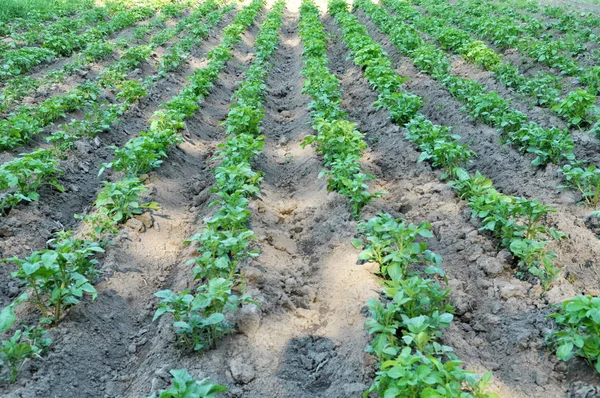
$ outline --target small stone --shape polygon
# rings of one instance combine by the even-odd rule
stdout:
[[[146,229],[152,228],[154,222],[152,216],[149,212],[145,212],[141,214],[134,217],[142,222],[142,223]]]
[[[277,250],[284,251],[292,255],[297,253],[297,245],[295,241],[289,238],[279,235],[273,237],[273,245]]]
[[[230,361],[230,370],[233,377],[236,382],[242,384],[246,384],[252,381],[255,377],[255,371],[253,366],[245,362],[241,359],[237,358]]]
[[[131,355],[132,354],[136,353],[137,349],[136,345],[134,344],[130,344],[128,347],[128,351]]]
[[[527,290],[524,285],[506,284],[500,288],[500,293],[502,297],[506,299],[509,298],[513,297],[517,298],[524,297],[527,295]]]
[[[296,287],[297,283],[296,279],[292,277],[291,277],[287,279],[286,279],[285,283],[285,287],[289,290],[294,289],[292,288]]]
[[[5,237],[10,237],[14,236],[14,232],[12,228],[6,227],[0,227],[0,237],[7,238]]]
[[[253,283],[259,285],[263,283],[264,283],[264,277],[262,271],[257,268],[253,267],[248,267],[244,269],[243,273],[246,279],[249,283]]]
[[[487,276],[493,277],[498,275],[503,272],[504,268],[504,264],[496,258],[489,257],[485,256],[482,256],[477,259],[477,263],[480,268],[484,271]]]
[[[253,304],[249,304],[242,307],[239,313],[239,317],[237,323],[237,327],[239,331],[248,336],[254,335],[257,331],[260,325],[260,310],[257,306]]]
[[[137,232],[141,232],[145,229],[144,225],[141,221],[136,218],[131,218],[131,219],[127,221],[126,226],[132,230]]]

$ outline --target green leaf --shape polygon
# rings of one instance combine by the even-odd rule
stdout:
[[[574,347],[573,343],[569,342],[563,344],[561,344],[558,349],[556,353],[557,357],[562,360],[566,360],[570,358],[572,351]]]

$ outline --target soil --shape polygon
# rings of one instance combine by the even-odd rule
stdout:
[[[204,354],[187,351],[177,344],[168,316],[152,321],[156,303],[153,293],[166,288],[177,292],[195,286],[187,261],[195,255],[197,249],[182,242],[203,228],[204,220],[212,214],[214,153],[226,134],[220,123],[227,117],[231,97],[253,59],[254,43],[265,10],[249,30],[196,114],[187,120],[183,143],[170,152],[163,165],[147,177],[148,199],[158,202],[162,208],[130,220],[101,259],[103,275],[96,287],[99,299],[73,307],[59,326],[48,331],[55,342],[45,359],[28,363],[15,385],[0,387],[0,396],[14,398],[144,397],[171,384],[170,369],[185,368],[197,379],[207,377],[230,388],[224,397],[360,398],[375,376],[375,359],[363,352],[370,339],[363,325],[366,318],[365,302],[380,291],[375,264],[357,262],[358,252],[350,244],[357,227],[343,197],[327,191],[326,180],[317,178],[323,163],[311,148],[299,145],[311,133],[308,96],[302,94],[302,46],[298,34],[298,1],[291,1],[287,9],[266,86],[265,115],[262,125],[266,149],[254,159],[253,168],[265,173],[260,195],[251,201],[251,229],[257,234],[260,255],[240,268],[255,304],[245,304],[234,320],[237,329]],[[428,240],[429,248],[443,257],[456,312],[453,324],[444,334],[443,343],[453,347],[468,369],[478,372],[494,371],[493,389],[503,398],[600,397],[600,376],[578,358],[564,364],[546,349],[543,336],[554,326],[545,318],[553,304],[580,293],[599,294],[600,223],[589,217],[590,209],[576,205],[578,196],[556,189],[559,181],[555,168],[537,169],[529,165],[532,159],[499,142],[496,130],[468,118],[444,87],[418,71],[410,61],[399,54],[361,12],[357,15],[393,59],[400,75],[411,78],[404,87],[425,99],[423,114],[435,123],[451,126],[479,155],[468,168],[487,174],[501,192],[538,199],[558,210],[546,221],[566,233],[570,240],[553,243],[563,274],[551,290],[543,294],[537,285],[516,278],[511,255],[480,229],[469,208],[426,162],[418,163],[419,153],[384,111],[373,108],[377,95],[348,56],[348,48],[341,42],[339,29],[330,17],[324,17],[329,43],[330,68],[343,83],[343,106],[370,144],[363,159],[363,167],[377,177],[371,188],[389,192],[363,209],[362,220],[383,210],[414,223],[430,221],[435,237]],[[42,249],[52,232],[64,228],[81,228],[72,216],[89,208],[102,184],[96,176],[101,163],[110,160],[108,145],[120,145],[146,127],[152,112],[182,88],[193,69],[204,64],[204,54],[219,43],[223,28],[234,18],[230,13],[201,46],[194,50],[185,66],[159,83],[149,97],[122,117],[123,123],[94,142],[82,142],[63,164],[66,193],[44,190],[39,201],[17,207],[0,220],[0,251],[3,258]],[[0,305],[6,304],[21,291],[9,277],[11,265],[0,267]],[[19,316],[32,316],[29,309],[21,309]]]

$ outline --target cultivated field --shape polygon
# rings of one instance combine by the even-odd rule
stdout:
[[[0,397],[278,397],[529,398],[600,397],[600,127],[600,8],[589,1],[477,0],[330,0],[248,0],[238,3],[215,0],[115,0],[99,5],[68,3],[0,23]]]

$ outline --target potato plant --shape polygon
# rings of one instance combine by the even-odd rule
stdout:
[[[600,169],[593,165],[585,167],[577,163],[568,164],[559,169],[565,180],[564,188],[569,188],[576,189],[581,194],[583,199],[586,204],[593,207],[597,207],[600,202]]]
[[[16,381],[18,375],[28,360],[40,358],[51,344],[52,340],[46,337],[46,332],[39,325],[18,330],[8,339],[1,342],[2,346],[0,349],[0,380],[8,382],[12,382]]]
[[[232,294],[232,288],[238,284],[235,274],[240,261],[259,254],[249,248],[255,234],[246,226],[251,213],[247,209],[250,198],[258,193],[258,186],[262,180],[260,175],[252,171],[250,162],[253,156],[264,148],[260,131],[260,122],[264,113],[263,108],[266,87],[264,83],[268,73],[268,63],[277,46],[285,2],[281,0],[275,4],[263,23],[256,40],[256,52],[254,61],[245,74],[245,79],[233,95],[234,102],[231,106],[227,119],[222,123],[230,137],[219,149],[217,159],[221,159],[221,165],[215,169],[217,184],[213,190],[220,199],[210,205],[219,206],[216,213],[208,220],[205,230],[191,238],[188,242],[199,242],[198,255],[188,263],[195,264],[194,270],[195,278],[202,282],[193,296],[189,290],[177,294],[170,291],[161,291],[156,294],[161,300],[155,319],[168,312],[172,313],[176,320],[173,326],[179,339],[195,350],[212,349],[218,340],[232,329],[226,316],[236,311],[242,302],[251,302],[250,297]],[[243,30],[252,23],[263,4],[261,0],[256,0],[235,18],[239,29],[231,29],[222,43],[225,53],[218,48],[211,53],[218,68],[222,68],[234,43],[239,41]],[[209,90],[210,84],[200,84],[198,90]],[[178,100],[174,99],[171,104],[177,104]]]
[[[1,261],[15,263],[19,269],[11,275],[20,280],[24,286],[32,292],[29,298],[39,309],[43,318],[50,323],[58,323],[67,307],[77,305],[86,292],[91,295],[94,300],[97,292],[90,282],[97,276],[95,255],[104,251],[98,243],[75,238],[68,232],[62,232],[48,242],[49,249],[37,251],[24,259],[13,257]]]
[[[367,304],[370,314],[365,324],[373,338],[366,351],[376,356],[378,360],[378,370],[372,386],[364,394],[376,393],[383,397],[457,397],[496,398],[498,394],[486,392],[491,380],[491,372],[481,377],[462,368],[462,362],[453,354],[452,348],[439,343],[443,330],[449,326],[453,319],[453,310],[448,297],[450,290],[443,287],[437,279],[446,278],[440,266],[441,258],[426,250],[426,242],[415,242],[416,237],[431,238],[430,225],[425,222],[419,225],[409,224],[386,213],[382,213],[358,226],[358,234],[362,237],[353,241],[355,246],[364,248],[358,259],[376,262],[382,270],[387,269],[387,274],[382,272],[383,276],[391,279],[384,282],[384,289],[380,299],[369,299]],[[426,268],[422,266],[431,262],[436,265]]]
[[[556,329],[551,332],[547,337],[547,341],[551,347],[555,350],[558,358],[563,361],[567,361],[576,355],[583,358],[598,372],[600,372],[600,298],[589,296],[577,296],[572,299],[564,301],[560,306],[557,311],[548,317],[552,319],[556,322]]]
[[[303,92],[310,95],[313,100],[310,105],[314,131],[318,134],[305,137],[302,146],[315,145],[317,153],[321,154],[326,168],[321,174],[328,176],[328,191],[336,191],[347,198],[354,216],[358,217],[361,209],[373,198],[381,196],[383,192],[370,193],[368,183],[374,176],[364,173],[359,161],[367,145],[363,138],[363,134],[357,130],[356,125],[347,120],[347,115],[341,108],[341,92],[339,80],[328,70],[327,41],[318,9],[313,2],[305,1],[302,5],[300,25],[300,34],[304,46],[303,55],[305,59],[302,74],[305,79]]]
[[[147,45],[144,44],[127,49],[122,55],[119,61],[104,68],[100,73],[96,81],[82,84],[64,94],[48,98],[43,103],[33,107],[25,107],[19,108],[12,113],[8,119],[0,121],[0,127],[7,131],[0,139],[0,148],[11,149],[26,143],[34,136],[42,132],[43,128],[61,117],[65,117],[66,113],[80,109],[92,107],[97,100],[102,90],[109,87],[121,89],[121,97],[126,96],[128,102],[135,102],[154,80],[149,80],[145,85],[132,92],[132,84],[127,79],[127,74],[144,62],[155,49],[170,39],[175,37],[189,26],[191,27],[210,12],[220,13],[220,11],[214,11],[217,7],[216,2],[211,0],[206,2],[180,24],[173,28],[166,29],[159,33],[162,39]],[[192,43],[198,38],[192,34],[189,39]],[[213,21],[213,26],[217,24]]]
[[[233,330],[233,325],[227,322],[227,316],[236,311],[241,303],[251,301],[250,296],[238,296],[232,293],[232,288],[234,283],[232,279],[218,278],[213,278],[197,288],[195,295],[188,290],[176,294],[169,290],[160,291],[154,294],[160,299],[153,321],[168,313],[172,314],[175,321],[173,325],[179,342],[196,351],[200,351],[215,348],[217,341]]]
[[[4,61],[0,68],[0,81],[7,80],[12,77],[28,71],[35,66],[70,54],[76,50],[84,48],[88,42],[107,37],[111,34],[120,30],[138,21],[148,18],[154,14],[156,10],[145,5],[131,9],[114,13],[109,21],[102,22],[82,33],[77,32],[77,20],[69,22],[67,26],[73,26],[73,31],[57,31],[48,30],[41,47],[28,47],[7,51],[4,55]]]
[[[416,66],[444,84],[452,95],[464,103],[464,108],[471,116],[499,129],[502,133],[503,140],[512,144],[523,153],[531,153],[536,156],[531,164],[538,166],[574,159],[573,149],[574,145],[568,131],[555,128],[546,129],[531,121],[522,113],[512,109],[510,102],[501,97],[497,92],[488,91],[486,87],[473,80],[459,77],[450,72],[450,64],[442,50],[432,45],[424,43],[417,32],[409,27],[401,18],[391,15],[383,8],[374,4],[369,0],[362,0],[355,3],[355,7],[360,7],[372,19],[382,32],[388,35],[395,46],[412,59]],[[387,0],[385,4],[396,4],[395,0]]]
[[[395,73],[391,61],[380,46],[368,34],[365,28],[340,3],[332,6],[332,12],[342,27],[344,34],[343,39],[352,49],[355,63],[364,68],[364,74],[371,84],[379,93],[378,100],[374,105],[378,109],[384,108],[390,111],[390,116],[393,121],[405,127],[407,131],[406,138],[417,144],[422,152],[420,160],[432,159],[434,167],[441,167],[445,170],[441,177],[444,179],[452,175],[454,168],[465,165],[475,154],[467,146],[458,142],[459,136],[450,134],[447,127],[434,125],[418,112],[423,101],[420,97],[402,91],[402,83],[406,80]],[[428,54],[433,53],[433,48],[429,48],[421,54],[421,63],[425,67],[443,71],[447,68],[448,64],[438,65],[439,58],[429,58]],[[423,43],[420,37],[405,32],[401,35],[406,39],[402,44],[408,48],[415,49],[420,47]],[[407,30],[412,30],[408,25],[393,25],[401,26]],[[387,15],[382,9],[377,9],[381,12]]]
[[[362,247],[363,251],[359,255],[359,260],[373,261],[380,265],[380,272],[383,277],[398,282],[408,277],[413,271],[409,267],[416,264],[425,266],[431,264],[435,265],[441,263],[441,257],[428,250],[425,242],[415,240],[419,237],[432,238],[431,224],[423,223],[418,225],[404,223],[401,219],[393,219],[388,213],[383,213],[365,222],[359,223],[358,232],[365,238],[353,240],[353,245],[358,248]]]
[[[478,172],[473,177],[464,170],[458,170],[456,174],[457,178],[452,183],[461,198],[467,201],[472,209],[472,216],[480,218],[482,223],[481,229],[489,231],[501,241],[502,246],[507,247],[515,257],[519,259],[519,267],[521,271],[527,271],[534,276],[538,277],[544,290],[548,289],[553,281],[560,272],[552,261],[557,255],[545,247],[550,239],[562,239],[566,236],[556,229],[545,226],[541,223],[547,214],[556,211],[535,200],[529,200],[506,195],[499,192],[493,187],[492,181]]]
[[[210,383],[208,379],[196,380],[184,369],[175,369],[170,371],[170,373],[173,377],[172,386],[165,390],[162,390],[147,397],[148,398],[214,398],[218,392],[225,392],[229,389],[221,385]]]
[[[141,83],[136,80],[125,80],[116,86],[118,90],[116,97],[121,103],[98,103],[90,100],[86,105],[88,111],[83,120],[74,120],[62,126],[63,130],[56,131],[46,139],[56,147],[49,149],[42,149],[4,163],[0,168],[0,189],[9,191],[2,196],[2,208],[10,208],[23,201],[30,201],[39,199],[38,188],[44,185],[50,185],[59,190],[63,190],[56,177],[62,172],[58,169],[58,159],[71,149],[76,140],[83,137],[91,138],[108,129],[117,122],[119,117],[141,98],[146,96],[153,84],[181,65],[195,43],[206,37],[211,30],[234,5],[231,5],[206,13],[215,6],[208,1],[204,8],[200,8],[181,26],[189,26],[197,18],[201,18],[206,14],[207,26],[199,22],[196,26],[199,35],[190,35],[185,44],[178,42],[171,47],[171,52],[164,56],[173,55],[167,60],[163,59],[158,72]],[[111,167],[117,171],[122,171],[131,176],[139,175],[159,166],[166,154],[165,149],[180,142],[180,136],[164,130],[152,130],[128,142],[122,148],[110,147],[115,150],[115,159],[101,168],[100,173]]]
[[[493,72],[496,80],[525,95],[535,97],[537,105],[551,107],[559,101],[562,87],[560,78],[548,73],[539,72],[536,76],[525,76],[521,74],[518,68],[510,63],[502,61],[501,56],[483,42],[475,39],[467,32],[461,29],[448,25],[443,18],[439,18],[435,16],[427,16],[415,11],[415,8],[406,2],[394,0],[387,0],[383,2],[386,6],[400,15],[408,17],[408,21],[417,29],[410,36],[418,41],[418,29],[432,36],[440,43],[442,48],[449,50],[460,55],[467,61]],[[403,48],[403,51],[416,50],[412,48]],[[409,25],[404,26],[409,30]]]
[[[49,249],[35,252],[25,259],[13,258],[5,260],[15,262],[20,268],[13,276],[20,279],[31,289],[32,293],[23,295],[0,313],[0,331],[5,331],[13,325],[16,319],[14,307],[27,299],[37,305],[42,315],[42,322],[53,324],[58,322],[67,307],[77,304],[85,293],[90,293],[94,298],[95,290],[92,284],[98,274],[94,255],[103,251],[102,245],[106,244],[107,235],[116,231],[115,226],[126,221],[130,217],[145,208],[156,208],[155,203],[141,204],[138,198],[145,189],[138,177],[126,177],[115,182],[106,183],[96,202],[96,213],[80,217],[92,228],[91,241],[73,238],[71,231],[58,233],[56,238],[49,242]],[[261,0],[256,0],[241,11],[231,25],[221,45],[211,52],[209,65],[192,76],[182,95],[193,96],[198,101],[210,87],[210,82],[218,77],[218,72],[229,58],[231,49],[240,39],[242,33],[253,21],[263,4]],[[183,97],[175,98],[164,106],[168,111],[157,111],[152,121],[152,130],[159,131],[167,130],[175,135],[182,126],[181,120],[190,115],[177,113],[177,108],[172,106]],[[211,23],[215,26],[223,14],[235,6],[229,5],[211,17]],[[68,146],[69,134],[61,131],[55,141]],[[103,119],[83,124],[86,129],[102,128]],[[209,30],[197,29],[199,36],[204,38]],[[190,50],[195,41],[187,41],[184,48]],[[185,57],[185,52],[181,51],[177,54],[182,62]],[[167,70],[175,64],[166,64],[163,69]],[[114,120],[111,115],[107,120]]]

